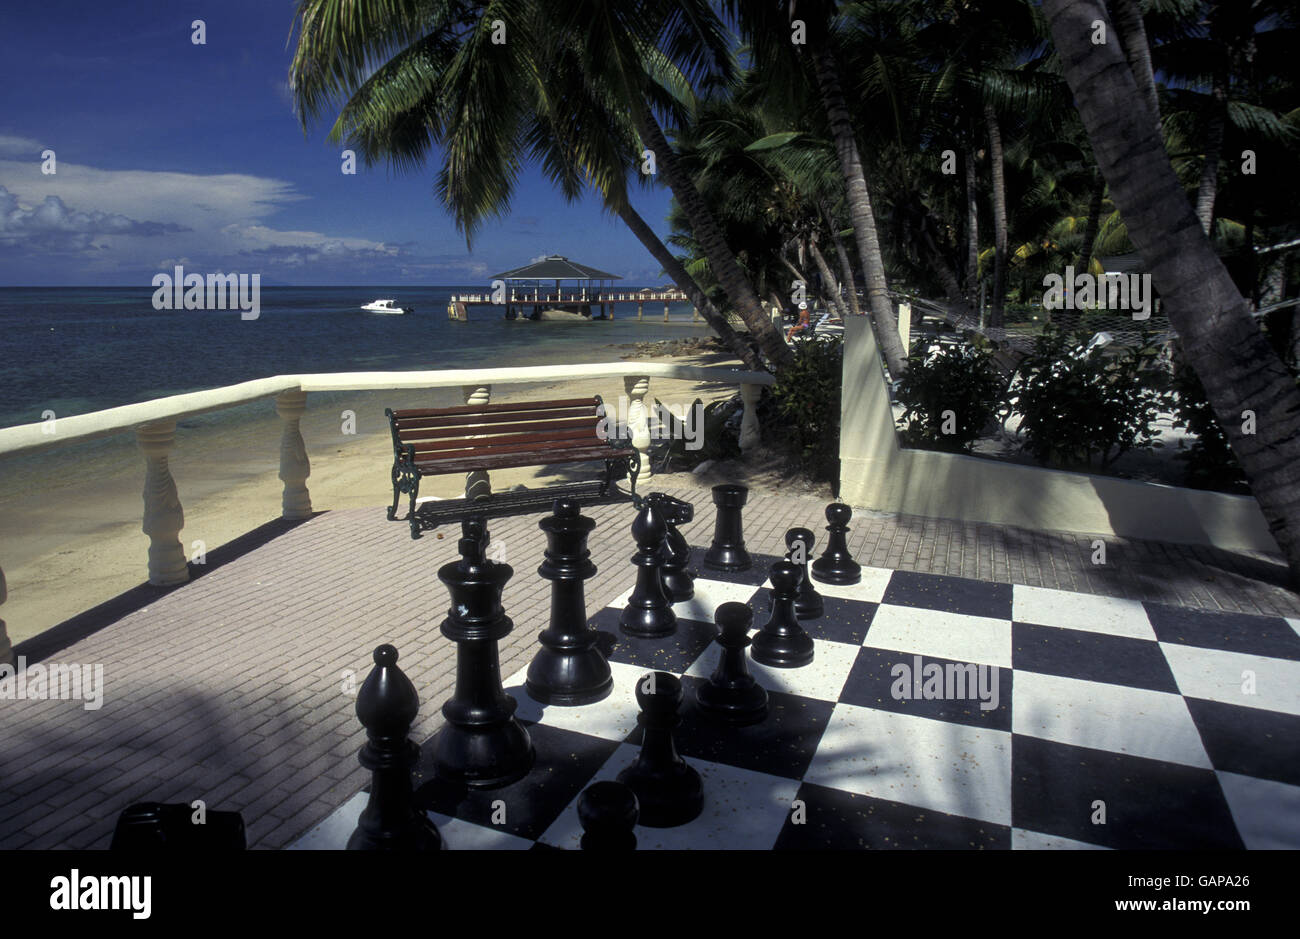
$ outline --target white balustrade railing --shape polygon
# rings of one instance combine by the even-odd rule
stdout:
[[[625,363],[601,363],[511,368],[329,373],[276,376],[213,389],[171,396],[59,419],[56,433],[51,434],[45,421],[0,429],[0,458],[56,449],[111,435],[134,433],[145,459],[143,531],[150,536],[148,578],[151,584],[167,586],[185,583],[190,575],[179,534],[184,526],[184,512],[177,488],[168,466],[168,456],[174,444],[177,420],[271,398],[282,422],[279,478],[283,482],[282,517],[290,520],[311,517],[312,505],[306,482],[311,467],[300,425],[310,392],[417,390],[460,386],[467,404],[489,403],[492,386],[622,377],[629,404],[626,412],[633,446],[642,453],[641,476],[651,476],[649,410],[646,404],[651,378],[707,383],[738,385],[744,405],[739,443],[744,452],[760,443],[756,409],[761,387],[775,382],[770,373],[714,367],[638,362],[631,373]],[[467,476],[466,491],[468,495],[491,491],[487,473],[472,473]],[[0,618],[0,662],[14,661],[4,621]],[[0,605],[7,599],[4,572],[0,568]]]

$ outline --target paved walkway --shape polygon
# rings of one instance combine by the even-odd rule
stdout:
[[[449,600],[435,569],[456,558],[454,529],[413,542],[404,522],[386,522],[381,508],[324,513],[300,525],[268,525],[273,537],[171,591],[142,588],[63,629],[59,642],[47,634],[19,645],[18,654],[55,663],[104,666],[104,705],[91,711],[75,700],[0,701],[0,848],[105,848],[118,813],[133,801],[204,801],[209,808],[242,811],[251,847],[279,849],[305,833],[369,781],[355,758],[365,735],[354,715],[354,687],[368,674],[373,647],[388,641],[399,647],[402,666],[420,691],[423,709],[412,735],[423,741],[441,726],[440,704],[451,695],[455,647],[437,631]],[[1278,560],[1199,548],[1108,538],[1105,565],[1092,565],[1093,538],[859,512],[849,545],[863,565],[940,573],[1244,613],[1300,617],[1300,597],[1285,588],[1286,569]],[[549,612],[549,583],[535,575],[545,545],[535,515],[494,521],[492,556],[516,568],[503,600],[516,629],[501,645],[502,672],[509,675],[528,662]],[[589,543],[600,573],[587,585],[588,610],[598,610],[632,584],[630,508],[619,504],[588,510],[599,524]],[[746,511],[746,541],[752,551],[775,553],[788,527],[809,526],[822,535],[823,502],[754,494]],[[697,519],[682,531],[695,544],[708,542],[714,517],[706,492],[672,491],[696,504]]]

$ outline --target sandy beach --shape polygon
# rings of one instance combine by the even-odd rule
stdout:
[[[8,600],[0,609],[12,643],[26,639],[145,582],[148,539],[141,531],[144,461],[131,435],[120,436],[0,464],[0,563],[8,584]],[[252,404],[246,421],[203,418],[181,421],[169,461],[186,516],[181,541],[192,560],[199,548],[210,551],[280,516],[282,483],[278,480],[280,425],[272,400]],[[315,511],[373,506],[379,511],[390,502],[391,441],[383,408],[463,404],[456,389],[416,392],[368,392],[310,395],[301,427],[312,467],[308,485]],[[503,386],[494,389],[493,401],[598,394],[611,404],[625,393],[621,379]],[[735,394],[735,386],[653,379],[648,398],[678,407],[701,397],[706,403]],[[734,477],[739,468],[721,463],[715,473],[665,475],[663,486],[705,486]],[[547,482],[538,468],[521,468],[491,474],[497,492],[521,484],[531,488]],[[420,496],[454,497],[463,494],[463,476],[445,476],[424,480]],[[716,355],[640,359],[685,364],[733,364]],[[773,463],[749,459],[744,471],[757,481]],[[344,435],[341,414],[347,409],[356,413],[356,435]]]

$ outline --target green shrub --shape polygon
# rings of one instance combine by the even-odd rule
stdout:
[[[896,396],[907,408],[899,419],[906,445],[955,452],[969,452],[973,442],[997,412],[1001,395],[1001,382],[990,360],[990,351],[983,342],[978,346],[944,344],[934,355],[926,357],[926,340],[919,340],[913,344],[908,371],[899,384]]]
[[[839,337],[794,339],[794,360],[781,368],[771,389],[778,419],[764,433],[786,442],[795,452],[804,471],[814,479],[835,479],[838,472],[843,343]]]
[[[694,414],[702,412],[702,428],[693,428],[701,433],[700,446],[694,450],[688,447],[687,430],[676,416],[656,398],[655,412],[668,437],[667,441],[658,445],[653,457],[658,471],[662,472],[670,468],[691,470],[701,462],[732,459],[740,456],[739,437],[740,420],[743,415],[743,398],[738,393],[730,398],[712,402],[706,407],[698,397],[692,405],[687,419],[700,420]]]
[[[1186,461],[1184,481],[1188,487],[1250,494],[1249,485],[1232,451],[1226,435],[1215,417],[1206,397],[1202,383],[1191,368],[1180,361],[1174,367],[1172,385],[1178,399],[1174,427],[1185,428],[1196,437],[1187,452],[1178,454],[1178,459]]]
[[[1021,371],[1011,389],[1013,411],[1021,415],[1020,429],[1024,437],[1024,447],[1041,464],[1054,463],[1065,466],[1091,466],[1094,457],[1099,457],[1103,468],[1131,449],[1151,449],[1156,431],[1154,423],[1166,396],[1143,380],[1144,365],[1154,350],[1148,347],[1122,350],[1116,355],[1108,355],[1100,346],[1084,354],[1088,336],[1052,329],[1037,338],[1034,352],[1021,363]]]

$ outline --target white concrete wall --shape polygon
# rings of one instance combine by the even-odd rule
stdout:
[[[841,498],[853,506],[912,515],[1102,535],[1113,535],[1277,553],[1278,549],[1254,498],[1028,466],[1015,465],[969,456],[901,448],[876,341],[866,317],[853,317],[846,323],[841,412]]]

